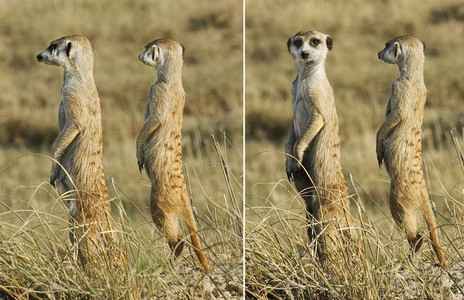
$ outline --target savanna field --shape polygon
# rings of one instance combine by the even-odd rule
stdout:
[[[0,0],[0,299],[429,299],[464,299],[464,80],[464,4],[460,0],[426,1],[335,0],[293,1],[272,0],[222,1],[150,0],[129,1],[87,0],[52,1]],[[111,198],[112,213],[121,247],[127,255],[128,266],[119,271],[104,267],[89,272],[65,259],[72,250],[69,239],[70,225],[67,209],[57,192],[48,182],[51,168],[50,148],[58,132],[58,110],[63,72],[61,68],[39,64],[35,57],[53,40],[68,34],[82,34],[92,42],[95,63],[94,75],[102,106],[105,177]],[[284,142],[292,115],[290,86],[296,75],[296,67],[286,47],[287,38],[303,30],[317,30],[333,37],[333,50],[327,54],[326,72],[334,91],[339,120],[343,171],[349,190],[358,240],[347,243],[347,249],[336,260],[322,266],[312,246],[308,243],[303,202],[285,174]],[[172,262],[169,248],[162,234],[154,227],[148,207],[150,185],[147,175],[139,173],[135,153],[135,139],[142,126],[150,86],[156,79],[156,71],[137,60],[146,43],[161,37],[173,38],[185,46],[183,80],[186,97],[182,140],[184,171],[195,214],[202,246],[213,270],[210,276],[203,272],[191,247],[186,247],[181,258]],[[408,259],[409,245],[393,220],[388,205],[390,179],[384,168],[378,169],[375,150],[375,134],[384,120],[386,104],[398,69],[379,60],[377,54],[391,38],[404,34],[413,35],[426,43],[424,80],[428,90],[422,136],[424,173],[439,229],[440,241],[451,269],[446,270],[437,265],[435,255],[427,240],[412,261]],[[243,73],[243,20],[245,24],[245,69]],[[243,250],[246,264],[244,288],[242,262]],[[243,128],[245,133],[245,154],[243,150]],[[428,237],[424,223],[421,230]]]
[[[464,113],[464,83],[463,79],[464,57],[464,4],[460,1],[292,1],[245,1],[245,68],[246,198],[245,216],[246,296],[254,299],[463,299],[464,284],[462,228],[464,219],[464,171],[462,160]],[[357,220],[356,230],[360,238],[358,242],[349,244],[339,259],[322,267],[307,239],[304,205],[295,188],[286,178],[284,144],[292,114],[291,97],[291,84],[297,73],[293,60],[287,49],[286,40],[297,32],[316,29],[333,37],[333,50],[327,54],[326,67],[327,76],[333,88],[339,118],[343,171],[351,196],[351,212]],[[408,257],[409,246],[403,234],[393,221],[388,204],[390,180],[386,170],[378,167],[375,148],[375,135],[385,118],[385,110],[391,89],[391,84],[398,76],[398,67],[381,62],[376,55],[390,39],[405,34],[415,36],[426,43],[424,78],[428,91],[423,128],[423,163],[428,189],[439,226],[440,241],[451,267],[448,272],[436,264],[436,257],[428,241],[423,245],[420,253],[409,262]],[[355,257],[348,254],[360,248],[363,255]],[[421,230],[429,237],[424,223]]]
[[[234,1],[209,2],[205,1],[23,1],[0,0],[0,11],[0,134],[0,299],[234,299],[242,296],[242,186],[243,176],[242,159],[243,98],[242,81],[242,3]],[[50,148],[58,132],[58,111],[63,72],[61,68],[39,64],[35,57],[53,40],[69,34],[85,35],[90,41],[94,52],[94,75],[101,102],[102,112],[105,174],[120,244],[127,256],[128,266],[120,273],[105,267],[92,271],[92,277],[83,269],[65,260],[70,251],[68,212],[56,190],[48,184],[51,165]],[[135,140],[143,124],[150,85],[157,79],[155,70],[142,64],[137,58],[147,43],[162,37],[174,38],[185,46],[183,84],[187,94],[184,114],[183,137],[184,173],[194,208],[202,246],[213,270],[209,277],[203,272],[191,247],[185,248],[181,259],[172,263],[169,249],[163,235],[154,227],[148,207],[150,185],[147,175],[139,173],[135,153]]]

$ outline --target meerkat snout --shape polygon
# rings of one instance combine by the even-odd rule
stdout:
[[[303,51],[301,52],[301,56],[303,59],[307,59],[309,57],[309,53],[305,51]]]

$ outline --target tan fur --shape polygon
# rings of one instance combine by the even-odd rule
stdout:
[[[182,121],[185,96],[181,78],[183,59],[182,60],[183,46],[175,41],[167,39],[158,39],[146,45],[146,49],[140,56],[140,60],[147,65],[155,67],[158,73],[158,81],[151,86],[150,97],[145,117],[145,123],[137,138],[137,159],[140,170],[145,166],[148,175],[152,183],[150,205],[152,217],[157,227],[165,233],[169,244],[176,257],[182,253],[183,243],[179,238],[178,229],[178,222],[179,214],[184,216],[191,238],[192,244],[202,266],[209,274],[210,270],[206,258],[201,249],[195,221],[183,174],[181,136]]]
[[[66,36],[51,42],[50,46],[37,56],[38,61],[48,64],[64,67],[64,80],[61,93],[61,101],[59,111],[59,133],[53,145],[51,154],[53,159],[50,183],[57,186],[59,192],[67,202],[75,229],[70,239],[79,244],[79,252],[83,262],[90,262],[95,256],[104,254],[113,241],[109,197],[105,182],[102,158],[102,135],[100,103],[93,76],[93,55],[91,45],[87,38],[80,36]]]
[[[292,85],[293,118],[289,130],[285,147],[287,155],[286,162],[286,171],[290,180],[294,179],[296,187],[306,202],[308,218],[308,222],[316,221],[315,232],[309,226],[308,235],[311,240],[327,226],[325,233],[320,236],[318,252],[322,260],[333,243],[339,241],[339,229],[343,227],[349,227],[351,223],[351,216],[349,212],[349,200],[346,184],[342,173],[338,121],[332,88],[329,83],[325,73],[324,63],[327,52],[331,49],[332,39],[324,34],[316,31],[298,32],[287,41],[288,49],[295,61],[298,71],[298,75]]]
[[[424,54],[424,44],[419,40],[410,36],[400,36],[389,41],[384,49],[378,53],[378,57],[387,63],[399,65],[400,76],[393,82],[391,95],[387,106],[386,119],[377,133],[377,156],[380,167],[383,160],[391,179],[390,200],[391,213],[397,224],[404,227],[409,244],[413,253],[420,249],[423,237],[418,233],[416,215],[418,211],[422,211],[429,230],[433,248],[441,264],[446,268],[448,267],[445,256],[439,245],[437,226],[428,196],[422,169],[421,144],[421,128],[426,98],[426,89],[423,78]]]

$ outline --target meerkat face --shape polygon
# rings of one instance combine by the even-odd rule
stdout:
[[[159,39],[149,43],[145,47],[145,51],[139,55],[139,60],[145,64],[149,66],[156,67],[164,65],[167,59],[171,56],[179,56],[181,59],[185,49],[183,45],[172,40],[166,39]]]
[[[394,64],[398,63],[398,61],[402,52],[402,48],[400,42],[397,38],[396,38],[389,41],[385,44],[385,48],[378,53],[378,58],[389,64]]]
[[[78,68],[87,67],[85,66],[93,67],[93,56],[90,43],[86,37],[75,35],[77,36],[68,36],[52,41],[47,49],[37,55],[37,61],[52,65],[61,66],[65,68],[72,66]]]
[[[333,41],[331,37],[322,33],[315,31],[308,31],[306,32],[299,32],[289,39],[287,42],[288,51],[289,51],[297,63],[315,63],[323,61],[325,59],[327,52],[331,50],[332,48]]]
[[[47,49],[37,55],[37,59],[39,62],[43,62],[47,64],[60,66],[64,66],[69,61],[72,47],[72,43],[63,38],[56,40],[51,42],[51,43]]]
[[[409,36],[401,36],[393,39],[389,41],[385,44],[385,48],[378,53],[378,58],[389,64],[398,64],[403,61],[405,57],[409,57],[413,53],[416,55],[422,52],[422,57],[425,49],[425,44],[421,41],[413,37]]]

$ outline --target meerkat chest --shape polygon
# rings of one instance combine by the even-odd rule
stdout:
[[[397,110],[402,117],[403,121],[421,121],[426,99],[426,89],[419,84],[410,81],[404,82],[399,80],[393,84],[392,91],[392,95],[390,100],[387,106],[387,116],[393,110]]]

